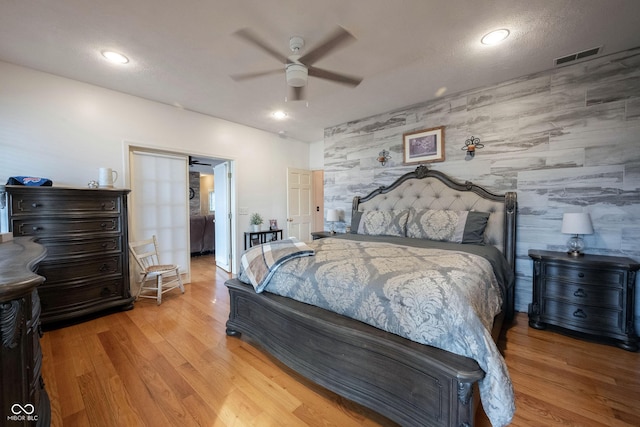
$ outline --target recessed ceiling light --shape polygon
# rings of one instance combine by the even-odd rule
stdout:
[[[129,62],[129,59],[125,56],[119,53],[112,51],[102,51],[102,56],[111,62],[116,63],[125,64]]]
[[[490,32],[481,38],[481,43],[487,45],[493,45],[497,44],[501,42],[509,36],[510,32],[506,29],[501,29]]]
[[[274,111],[272,114],[272,117],[278,120],[282,120],[288,117],[288,115],[286,112],[279,110],[278,111]]]

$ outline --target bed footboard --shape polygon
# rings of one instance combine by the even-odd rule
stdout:
[[[230,294],[230,311],[226,334],[233,336],[243,334],[290,368],[314,382],[344,397],[363,405],[404,426],[473,426],[476,402],[474,384],[485,375],[475,361],[430,346],[422,345],[326,310],[267,293],[256,294],[252,288],[236,279],[225,282]]]

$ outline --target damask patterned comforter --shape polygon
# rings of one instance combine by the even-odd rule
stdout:
[[[505,286],[510,285],[513,279],[504,257],[494,247],[454,244],[396,237],[345,235],[338,238],[325,238],[308,244],[315,252],[315,256],[292,259],[282,264],[272,276],[264,290],[339,313],[411,340],[475,359],[486,375],[479,385],[481,400],[486,413],[494,426],[509,424],[515,411],[514,396],[506,365],[491,336],[493,318],[500,312]],[[242,271],[238,279],[249,284],[246,273]]]

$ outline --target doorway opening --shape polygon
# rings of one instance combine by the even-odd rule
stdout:
[[[215,254],[215,264],[231,274],[234,270],[233,254],[236,245],[232,238],[234,226],[232,222],[232,189],[236,189],[232,183],[233,177],[231,173],[233,166],[232,160],[198,156],[197,158],[188,154],[127,144],[128,152],[125,168],[128,172],[128,185],[131,189],[130,230],[130,239],[143,238],[148,234],[165,235],[163,246],[167,249],[167,261],[185,266],[181,271],[186,280],[190,282],[190,257],[192,250],[190,223],[192,214],[191,202],[202,194],[205,204],[199,208],[198,213],[205,213],[204,217],[211,215],[214,240],[209,249],[211,254]],[[192,173],[202,167],[208,168],[203,172],[204,185],[199,183],[194,189]],[[204,163],[197,167],[194,163]],[[225,173],[215,173],[221,170]]]

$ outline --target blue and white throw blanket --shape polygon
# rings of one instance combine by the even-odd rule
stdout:
[[[285,262],[294,258],[314,255],[314,251],[304,243],[294,238],[268,242],[264,244],[251,247],[242,254],[241,261],[241,268],[244,272],[245,282],[252,284],[257,293],[263,292],[262,291],[278,268]]]
[[[347,235],[340,238],[326,238],[309,243],[310,249],[315,251],[315,256],[290,258],[260,281],[260,290],[287,297],[338,313],[417,342],[435,347],[476,360],[486,375],[479,383],[480,395],[485,412],[494,426],[509,425],[515,411],[514,393],[505,362],[491,336],[493,319],[501,310],[503,287],[513,280],[503,256],[494,247],[470,245],[444,244],[449,250],[442,250],[440,244],[428,248],[429,242],[422,239],[386,238]],[[246,283],[251,283],[253,274],[244,263],[239,279]]]

